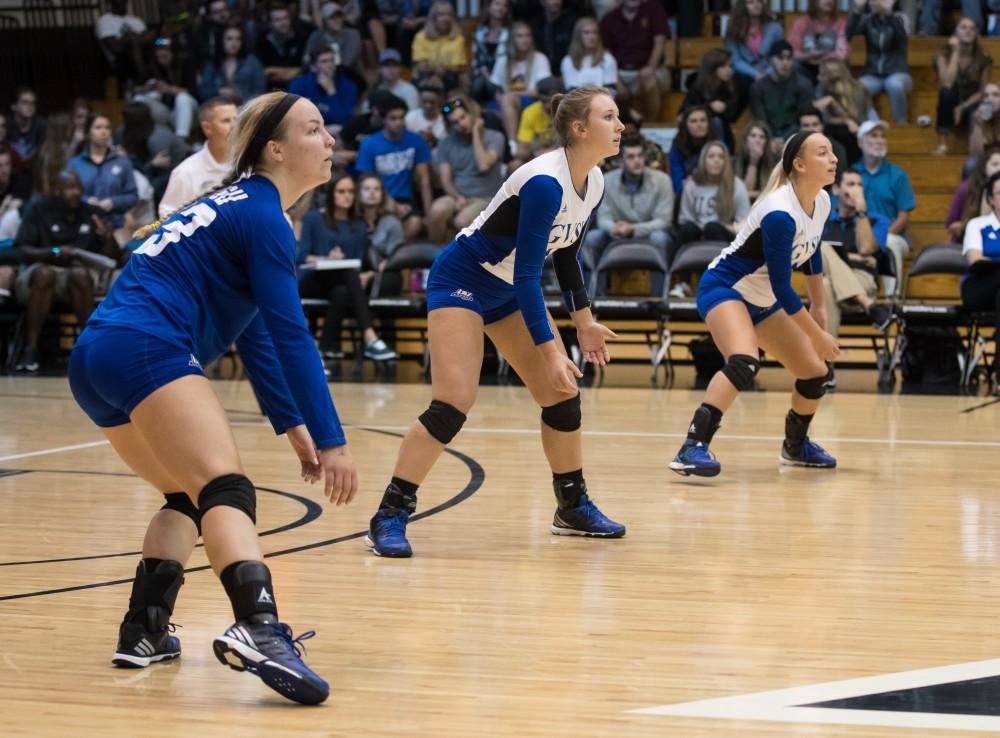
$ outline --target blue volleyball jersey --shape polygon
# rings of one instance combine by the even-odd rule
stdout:
[[[543,264],[547,253],[582,243],[589,223],[603,196],[604,188],[603,174],[596,166],[588,174],[585,192],[581,198],[573,186],[565,150],[560,148],[538,157],[515,171],[504,183],[488,205],[470,225],[458,234],[456,241],[476,259],[486,271],[513,285],[524,320],[536,344],[552,340],[541,285]]]
[[[254,176],[200,199],[169,218],[135,251],[110,292],[92,316],[89,326],[113,325],[147,333],[184,349],[205,366],[236,344],[265,413],[278,433],[304,422],[318,448],[343,445],[346,440],[329,392],[320,356],[301,309],[297,287],[295,265],[296,241],[283,213],[277,188],[264,177]]]
[[[811,214],[805,213],[790,183],[778,188],[756,203],[733,241],[708,267],[729,286],[736,290],[747,302],[760,307],[769,307],[777,302],[790,316],[804,306],[791,284],[791,271],[798,266],[808,274],[823,274],[822,258],[819,246],[831,206],[829,195],[822,189],[817,196]]]

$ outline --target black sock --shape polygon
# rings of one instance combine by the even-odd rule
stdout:
[[[690,443],[698,442],[708,445],[719,428],[723,414],[721,410],[707,403],[702,403],[694,414],[687,435],[686,441]]]
[[[799,414],[793,410],[789,410],[785,422],[785,439],[784,444],[787,451],[793,455],[797,454],[806,438],[808,429],[814,415],[803,415]]]
[[[379,509],[384,509],[396,512],[405,511],[411,514],[416,510],[416,495],[419,485],[393,476],[385,491]]]
[[[587,491],[581,468],[574,471],[562,473],[553,473],[553,486],[559,509],[565,509],[574,508],[580,505],[581,499]]]
[[[259,622],[277,622],[276,602],[269,569],[262,561],[247,560],[231,563],[221,572],[220,579],[230,600],[236,620],[253,620]]]
[[[129,601],[129,609],[124,618],[125,622],[137,622],[151,632],[161,631],[167,626],[174,607],[179,590],[184,581],[182,565],[177,561],[154,558],[145,558],[138,564]]]

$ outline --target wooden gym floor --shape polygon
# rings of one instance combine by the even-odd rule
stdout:
[[[333,685],[331,700],[317,709],[287,704],[255,678],[222,668],[211,653],[210,640],[231,622],[227,600],[197,549],[173,618],[184,648],[181,660],[136,671],[113,669],[109,662],[145,525],[161,501],[121,463],[72,401],[64,379],[3,378],[0,391],[0,734],[79,736],[414,736],[440,738],[483,736],[865,736],[996,735],[998,728],[998,607],[1000,406],[988,398],[837,393],[826,400],[812,433],[841,463],[835,472],[784,468],[776,463],[787,394],[777,391],[746,394],[728,416],[714,448],[725,468],[716,480],[688,481],[666,470],[700,394],[684,390],[600,389],[584,391],[586,474],[592,494],[606,512],[630,526],[625,540],[599,541],[552,537],[548,531],[554,502],[537,432],[538,410],[521,387],[483,387],[468,424],[421,491],[423,518],[409,527],[416,557],[399,561],[375,559],[360,539],[390,473],[400,433],[430,400],[427,385],[332,384],[362,476],[360,497],[347,509],[326,507],[317,489],[301,484],[291,450],[261,421],[247,382],[217,383],[250,474],[259,487],[259,526],[274,574],[282,617],[298,631],[316,629],[306,660]],[[908,689],[910,710],[849,704],[816,708],[802,705]],[[957,699],[932,685],[959,682]]]

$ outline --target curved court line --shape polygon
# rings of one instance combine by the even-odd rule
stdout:
[[[322,513],[322,506],[314,501],[292,493],[267,487],[256,487],[258,491],[267,492],[288,498],[300,503],[305,507],[305,513],[299,518],[292,522],[282,526],[257,533],[260,538],[302,527],[316,520]],[[24,561],[0,562],[0,567],[8,567],[35,564],[60,563],[76,561],[93,560],[140,555],[142,551],[129,551],[94,555]],[[64,470],[24,470],[29,473],[80,474],[85,475],[126,477],[138,479],[138,475],[122,473]],[[197,543],[195,548],[202,548],[204,543]]]
[[[463,462],[469,470],[471,479],[459,493],[440,504],[423,512],[410,517],[411,522],[419,520],[444,511],[466,500],[478,491],[485,479],[485,473],[481,465],[468,455],[446,447],[444,451]],[[97,588],[129,583],[134,580],[128,578],[19,594],[0,596],[0,602]],[[367,530],[363,530],[351,534],[264,554],[264,559],[282,556],[332,545],[361,537],[367,534]],[[390,432],[379,429],[358,427],[360,429],[391,436],[402,437],[402,434]],[[210,565],[186,568],[184,573],[191,573],[210,570]]]

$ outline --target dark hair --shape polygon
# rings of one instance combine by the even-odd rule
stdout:
[[[746,0],[734,0],[730,19],[725,36],[725,41],[745,42],[748,34],[750,21],[746,6]],[[770,9],[768,0],[761,0],[762,12],[760,20],[763,25],[771,21],[775,21],[776,17]]]
[[[996,182],[1000,181],[1000,171],[990,176],[989,180],[987,182],[986,191],[988,199],[993,200],[993,196],[994,188]]]
[[[326,190],[324,220],[329,227],[333,228],[335,220],[335,192],[337,185],[345,179],[350,180],[354,185],[354,178],[349,174],[345,172],[331,178]],[[357,186],[355,190],[354,200],[347,210],[348,221],[354,218],[358,197]]]
[[[620,143],[620,151],[622,151],[626,148],[634,148],[636,147],[645,148],[643,140],[640,136],[630,136],[632,137],[624,138]]]
[[[86,121],[84,130],[85,136],[85,148],[89,147],[89,140],[90,132],[97,119],[102,118],[108,121],[110,126],[110,119],[108,115],[100,112],[92,111],[94,112],[89,113]]]
[[[271,12],[278,11],[283,11],[287,12],[291,15],[291,11],[289,6],[283,2],[271,2],[268,6],[267,12],[267,16],[270,21]]]
[[[798,113],[798,118],[800,119],[804,116],[813,116],[818,117],[822,122],[822,115],[820,111],[816,108],[812,106],[801,108],[801,110]]]
[[[700,112],[704,113],[709,121],[711,120],[711,113],[708,107],[703,105],[693,105],[682,112],[677,134],[673,142],[681,154],[686,158],[693,156],[699,152],[706,142],[717,138],[709,123],[705,138],[699,140],[692,137],[687,128],[688,120],[693,113]]]
[[[150,158],[150,154],[147,142],[154,130],[155,124],[150,108],[143,103],[135,102],[125,104],[122,113],[123,126],[122,133],[122,143],[128,154],[144,162]]]
[[[223,40],[226,33],[235,30],[239,32],[241,37],[240,47],[235,57],[240,60],[244,59],[247,55],[246,31],[240,23],[230,23],[225,28],[223,35]],[[217,44],[214,56],[214,64],[220,67],[226,57],[225,46],[224,42]]]
[[[984,193],[991,191],[987,189],[986,163],[994,155],[1000,153],[1000,143],[994,143],[985,147],[983,152],[976,160],[976,164],[969,177],[969,185],[967,198],[961,216],[961,221],[964,225],[972,218],[978,216],[980,211],[980,203]]]
[[[726,96],[731,96],[735,93],[732,81],[723,82],[717,75],[717,70],[731,60],[731,55],[727,50],[719,48],[709,50],[702,59],[700,66],[692,86],[701,93],[703,99],[711,101]]]
[[[849,167],[845,167],[837,172],[835,183],[838,187],[842,185],[843,179],[845,175],[853,174],[854,175],[862,176],[861,173],[856,170]]]
[[[63,112],[58,112],[49,116],[45,132],[45,138],[39,149],[34,161],[34,179],[37,190],[44,196],[50,196],[54,194],[56,181],[59,173],[64,169],[67,163],[66,146],[72,132],[73,124],[69,113]]]

